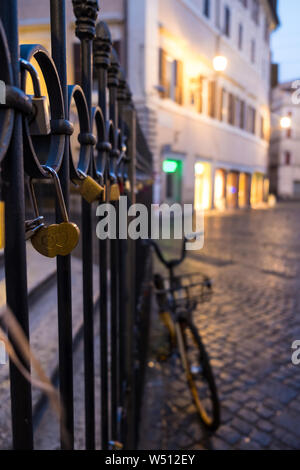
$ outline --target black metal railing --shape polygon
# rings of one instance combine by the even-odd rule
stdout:
[[[67,85],[66,22],[65,0],[49,0],[52,54],[40,46],[27,45],[19,47],[17,0],[0,3],[0,79],[6,84],[6,103],[0,106],[0,134],[1,190],[5,208],[5,268],[7,305],[29,339],[29,317],[27,283],[26,240],[31,239],[33,246],[46,256],[57,256],[57,294],[59,389],[62,406],[61,419],[61,449],[74,448],[73,340],[72,325],[72,280],[71,253],[78,231],[77,227],[68,220],[70,209],[70,193],[75,186],[82,196],[80,212],[83,301],[84,378],[85,398],[85,445],[87,449],[95,449],[95,434],[96,422],[101,424],[102,449],[108,449],[120,441],[127,450],[137,447],[139,414],[142,392],[150,303],[149,281],[151,270],[151,262],[149,250],[138,240],[124,239],[100,240],[96,239],[96,209],[99,204],[112,203],[118,215],[120,195],[127,195],[129,205],[139,201],[150,207],[152,199],[152,157],[138,122],[131,95],[112,44],[109,28],[103,21],[98,22],[98,0],[72,0],[76,22],[75,33],[81,44],[81,84]],[[30,383],[11,360],[10,371],[13,446],[16,449],[33,449],[33,415]],[[68,243],[56,241],[61,232],[54,235],[54,248],[48,227],[40,214],[34,191],[33,180],[40,185],[54,181],[56,190],[56,224],[67,233]],[[94,346],[95,334],[94,276],[92,270],[95,263],[99,264],[100,294],[99,308],[101,400],[101,415],[96,415]],[[29,178],[35,217],[32,221],[25,220],[25,184]],[[70,144],[74,126],[70,119],[71,106],[76,108],[79,121],[79,150]],[[46,83],[49,107],[41,91],[40,72]],[[34,97],[26,96],[26,82],[32,81]],[[94,76],[97,84],[98,102],[93,108]],[[13,343],[21,359],[30,371],[17,345]],[[33,58],[39,67],[39,74],[33,65]],[[68,439],[63,435],[66,428]]]

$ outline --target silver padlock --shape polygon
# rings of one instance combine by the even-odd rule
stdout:
[[[35,96],[31,96],[31,99],[33,107],[33,114],[29,122],[29,128],[31,136],[45,135],[49,135],[51,131],[47,99],[45,96],[41,96],[37,97]]]

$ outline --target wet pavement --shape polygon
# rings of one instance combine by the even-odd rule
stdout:
[[[205,243],[203,251],[190,253],[182,269],[186,271],[201,271],[212,277],[214,285],[214,294],[210,303],[199,305],[194,318],[211,359],[220,396],[222,411],[222,424],[217,432],[211,435],[204,431],[199,422],[179,364],[171,361],[159,362],[157,356],[158,349],[167,342],[165,332],[160,324],[156,309],[153,310],[150,348],[140,444],[142,449],[300,449],[300,366],[292,365],[292,343],[300,338],[300,203],[285,203],[273,209],[244,211],[208,216],[205,221]],[[166,247],[170,255],[176,252],[174,246],[167,241]]]

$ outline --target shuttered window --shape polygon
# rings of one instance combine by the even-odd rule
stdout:
[[[168,96],[168,92],[167,73],[167,56],[164,50],[160,48],[159,59],[159,75],[161,91],[160,92],[161,97],[163,98]]]
[[[178,104],[182,105],[183,103],[183,65],[182,61],[176,60],[175,62],[174,60],[175,78],[175,100]]]
[[[208,86],[208,115],[213,118],[216,116],[216,82],[214,81],[209,81]]]
[[[161,48],[159,55],[159,73],[160,95],[163,98],[169,98],[181,105],[183,104],[183,65],[182,61],[178,60],[174,60],[168,56],[166,52]]]

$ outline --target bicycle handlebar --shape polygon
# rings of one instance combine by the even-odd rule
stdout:
[[[183,238],[182,243],[181,255],[179,259],[166,260],[158,244],[158,243],[151,239],[147,239],[146,243],[152,245],[155,250],[157,256],[163,265],[168,268],[173,268],[181,264],[184,260],[186,256],[185,243],[191,241],[197,237],[198,233],[193,233],[191,237],[190,236],[186,237]]]

